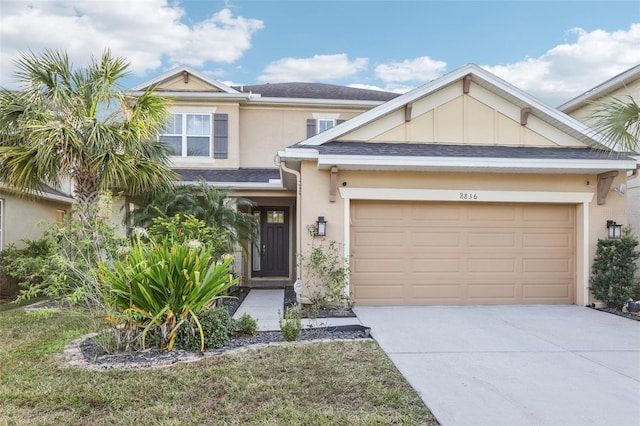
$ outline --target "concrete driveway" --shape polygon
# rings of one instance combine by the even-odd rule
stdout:
[[[457,306],[453,307],[355,307],[354,311],[364,325],[371,327],[372,335],[419,394],[442,425],[640,425],[640,322],[578,306]]]

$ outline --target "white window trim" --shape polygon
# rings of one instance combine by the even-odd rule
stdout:
[[[330,129],[336,126],[336,119],[320,118],[318,119],[316,119],[316,134],[317,134]],[[320,125],[321,122],[330,122],[332,123],[331,127],[328,128],[324,130],[321,130]]]
[[[213,135],[214,115],[218,109],[214,107],[199,107],[195,106],[191,107],[181,106],[177,106],[170,109],[169,112],[171,115],[178,114],[182,115],[183,121],[182,120],[183,133],[179,135],[175,134],[163,133],[159,134],[158,137],[162,135],[173,136],[182,136],[182,144],[181,155],[172,155],[171,157],[175,159],[180,159],[180,161],[201,161],[204,159],[208,159],[213,160],[213,149],[214,137]],[[209,144],[209,156],[186,156],[186,116],[187,114],[206,115],[210,115]]]

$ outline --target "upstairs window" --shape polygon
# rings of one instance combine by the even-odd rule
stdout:
[[[215,134],[214,140],[215,143],[213,155],[214,158],[227,158],[228,154],[228,114],[214,114],[215,129],[215,133],[212,130],[212,119],[211,114],[185,113],[176,113],[171,115],[170,119],[159,139],[170,144],[173,149],[173,155],[181,157],[212,157],[212,134]]]
[[[317,134],[325,131],[330,129],[346,120],[326,119],[307,119],[307,139]]]
[[[317,133],[320,133],[334,127],[335,125],[335,120],[331,119],[318,119],[317,122]]]

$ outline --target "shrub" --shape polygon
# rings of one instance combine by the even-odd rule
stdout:
[[[204,347],[201,346],[201,340],[198,325],[193,317],[188,320],[177,332],[176,337],[176,347],[193,351],[219,348],[224,346],[230,341],[231,337],[235,330],[235,323],[225,307],[213,307],[205,310],[199,313],[197,317],[200,323],[204,337]]]
[[[26,291],[33,288],[41,290],[46,284],[47,277],[51,272],[55,270],[55,265],[52,261],[52,255],[55,251],[55,245],[52,240],[46,236],[36,240],[23,240],[25,246],[22,248],[18,248],[14,245],[10,245],[0,252],[0,294],[10,297],[15,297],[19,290]]]
[[[235,336],[252,336],[256,334],[257,330],[257,321],[247,313],[244,313],[240,318],[235,321]]]
[[[633,293],[634,285],[634,276],[637,269],[636,261],[640,255],[636,250],[639,243],[631,231],[630,227],[624,227],[622,238],[616,239],[598,240],[596,254],[592,268],[592,275],[590,281],[590,290],[596,298],[613,308],[621,309]]]
[[[310,298],[319,309],[338,308],[350,309],[353,305],[353,301],[347,292],[349,272],[349,259],[342,256],[343,250],[342,245],[335,241],[323,242],[311,246],[310,252],[306,255],[301,255],[300,262],[304,272],[307,285],[315,290]]]
[[[198,314],[213,305],[223,292],[237,283],[238,279],[233,277],[230,270],[233,257],[229,256],[221,262],[214,262],[211,248],[198,246],[193,244],[173,244],[166,239],[160,242],[151,241],[145,245],[139,238],[122,259],[111,264],[103,262],[99,266],[100,277],[110,287],[109,302],[119,313],[113,320],[122,322],[128,327],[139,327],[143,329],[142,344],[144,349],[146,336],[150,331],[159,330],[161,334],[162,347],[170,351],[175,344],[176,332],[186,320],[192,319],[198,328],[201,342],[200,349],[204,350],[204,333],[199,321]]]
[[[302,329],[301,313],[299,307],[294,307],[287,310],[283,318],[279,318],[279,325],[283,339],[287,341],[293,341],[297,340],[301,333]]]

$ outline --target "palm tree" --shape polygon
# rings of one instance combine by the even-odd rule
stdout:
[[[591,126],[601,135],[603,144],[609,148],[620,152],[635,153],[640,152],[640,107],[632,96],[621,99],[619,98],[613,98],[608,101],[596,103],[595,108],[590,117],[591,121]]]
[[[207,226],[227,230],[233,235],[237,242],[242,239],[256,239],[259,232],[259,223],[253,215],[244,213],[239,209],[253,207],[254,203],[250,200],[240,197],[231,197],[230,191],[218,189],[208,186],[204,180],[197,185],[189,185],[181,186],[172,191],[156,191],[148,195],[141,208],[136,209],[133,213],[133,226],[145,226],[151,223],[155,217],[171,218],[177,214],[186,215],[191,215],[203,221]]]
[[[115,57],[106,49],[100,58],[92,57],[88,68],[74,69],[66,53],[47,49],[41,56],[31,53],[25,54],[16,61],[16,77],[24,88],[20,91],[0,91],[0,181],[18,193],[27,194],[41,191],[44,186],[59,188],[69,179],[73,185],[73,193],[78,205],[77,212],[81,221],[88,225],[96,216],[96,209],[92,207],[104,193],[110,190],[126,195],[135,194],[161,187],[172,189],[176,176],[168,164],[170,152],[166,145],[158,141],[156,136],[169,118],[164,99],[148,90],[137,98],[129,96],[120,87],[118,82],[127,75],[129,65],[123,58]]]

